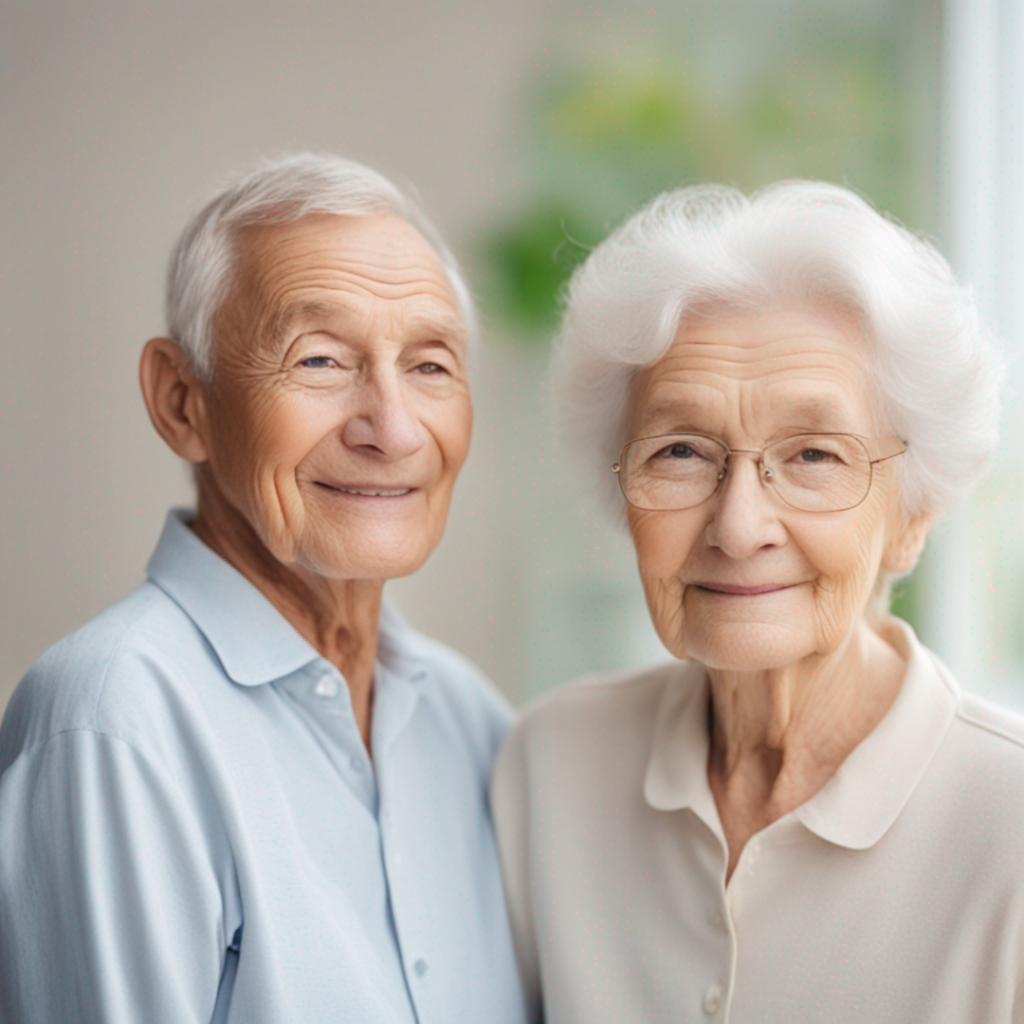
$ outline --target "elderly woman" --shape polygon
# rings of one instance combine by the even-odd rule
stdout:
[[[1001,365],[969,297],[938,252],[840,187],[787,182],[748,198],[726,188],[689,188],[656,198],[596,249],[572,280],[555,370],[566,438],[589,481],[629,527],[653,624],[675,661],[640,674],[582,683],[556,693],[530,710],[502,750],[493,786],[497,828],[521,969],[548,1022],[812,1021],[975,1022],[1024,1020],[1024,722],[962,691],[949,672],[887,608],[892,580],[911,572],[935,516],[976,481],[995,445]]]

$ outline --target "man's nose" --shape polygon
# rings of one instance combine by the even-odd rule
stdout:
[[[413,454],[425,445],[427,433],[415,409],[410,403],[414,398],[403,385],[399,367],[369,367],[354,386],[354,406],[343,430],[343,440],[348,447],[374,451],[389,460],[397,460]]]
[[[724,477],[710,503],[712,517],[708,524],[706,537],[709,544],[734,559],[743,559],[766,547],[782,546],[787,541],[787,533],[779,517],[779,501],[770,484],[762,478],[757,453],[730,454]]]

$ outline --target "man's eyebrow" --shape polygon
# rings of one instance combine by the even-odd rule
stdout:
[[[343,315],[343,311],[318,301],[310,300],[291,304],[283,308],[273,319],[270,326],[270,337],[275,343],[283,340],[289,331],[297,322],[321,319]]]
[[[442,341],[452,338],[465,342],[467,333],[465,325],[460,317],[452,314],[437,312],[439,313],[416,313],[410,318],[413,325],[425,334],[433,334],[438,335],[437,340]]]
[[[281,342],[294,325],[305,321],[328,320],[351,320],[353,314],[344,308],[314,300],[308,300],[287,305],[271,320],[270,337],[275,342]],[[433,313],[417,313],[412,315],[411,322],[422,334],[436,335],[438,341],[444,343],[455,338],[464,344],[467,339],[467,332],[461,317],[443,312]]]

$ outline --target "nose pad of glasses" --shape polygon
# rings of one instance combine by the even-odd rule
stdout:
[[[765,468],[763,472],[764,479],[768,480],[772,479],[774,475],[773,471],[769,468]]]

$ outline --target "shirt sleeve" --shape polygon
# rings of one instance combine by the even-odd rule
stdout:
[[[498,756],[491,786],[491,802],[508,912],[522,984],[531,1020],[542,1020],[540,974],[529,878],[528,835],[528,794],[523,727],[519,726],[512,729]]]
[[[73,1021],[77,1024],[207,1023],[213,1010],[225,954],[221,888],[200,821],[179,790],[150,760],[120,739],[90,730],[65,731],[17,757],[0,778],[0,1020],[10,1024]]]

